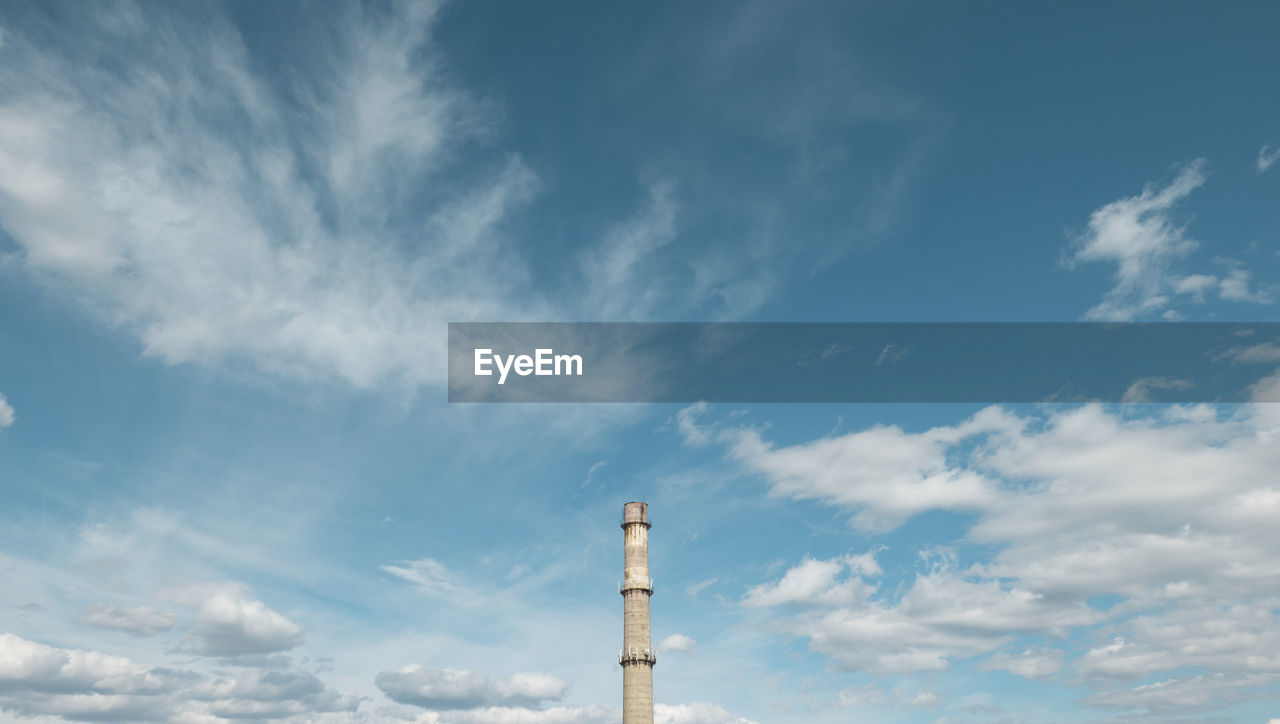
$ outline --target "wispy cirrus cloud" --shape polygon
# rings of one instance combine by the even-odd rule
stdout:
[[[386,564],[379,567],[384,572],[415,585],[421,591],[429,595],[441,595],[457,589],[452,575],[444,564],[434,559],[428,558],[423,558],[418,560],[401,562],[396,564]]]
[[[54,23],[35,23],[8,43],[1,79],[8,90],[0,109],[0,219],[18,245],[18,265],[48,288],[139,339],[145,352],[169,363],[240,367],[306,379],[338,377],[362,389],[387,384],[411,387],[443,381],[444,322],[475,319],[636,318],[689,308],[687,279],[699,259],[662,260],[656,256],[677,237],[678,184],[655,175],[631,218],[602,222],[568,252],[586,293],[558,295],[537,284],[528,245],[514,224],[543,190],[538,171],[496,142],[503,117],[499,102],[472,94],[450,78],[431,38],[439,3],[393,3],[386,9],[346,8],[340,30],[323,30],[325,53],[303,54],[279,75],[257,73],[254,49],[231,19],[215,11],[200,20],[161,7],[143,19],[133,6],[115,6]],[[137,38],[157,29],[143,49]]]
[[[145,353],[171,364],[190,363],[309,379],[339,378],[361,389],[390,384],[412,388],[444,379],[443,326],[446,321],[683,316],[701,311],[733,319],[761,307],[780,285],[780,254],[797,234],[754,224],[744,247],[737,231],[716,231],[728,241],[701,249],[676,243],[687,226],[700,224],[713,197],[688,210],[684,165],[638,170],[642,197],[616,218],[594,220],[564,252],[567,263],[549,273],[536,263],[536,245],[522,236],[520,222],[544,198],[543,173],[501,142],[505,117],[500,100],[471,92],[453,77],[433,38],[440,3],[393,3],[384,8],[346,8],[330,29],[300,23],[296,32],[316,34],[315,51],[296,55],[275,73],[262,73],[261,48],[228,15],[212,9],[197,19],[172,9],[120,5],[28,23],[6,39],[0,108],[0,220],[17,244],[16,265],[51,291],[139,340]],[[802,115],[776,119],[764,132],[782,139],[814,136],[813,126],[916,117],[907,103],[849,107],[778,102]],[[832,256],[857,244],[840,238],[825,245]],[[806,189],[826,171],[798,170]],[[546,275],[579,288],[552,290]],[[885,193],[897,198],[902,183],[895,179]],[[784,84],[771,87],[785,97],[796,93]]]
[[[519,257],[504,241],[504,224],[538,190],[537,176],[517,157],[498,153],[475,165],[470,182],[444,182],[461,149],[488,134],[493,122],[482,103],[449,82],[432,59],[429,35],[437,4],[405,3],[384,14],[351,8],[343,30],[327,40],[333,54],[295,69],[298,81],[256,73],[241,33],[217,12],[201,21],[157,7],[143,20],[130,6],[103,7],[78,19],[79,49],[40,34],[39,24],[9,42],[3,80],[9,92],[0,110],[0,217],[21,247],[22,263],[31,273],[139,338],[147,353],[173,363],[216,364],[238,358],[276,374],[337,376],[363,388],[387,380],[413,385],[441,377],[441,325],[448,319],[517,317],[540,310],[538,298],[521,279],[520,266],[496,263]],[[429,204],[416,189],[433,189]]]
[[[1256,168],[1259,173],[1265,172],[1280,159],[1280,148],[1274,148],[1269,144],[1264,144],[1259,151],[1256,161]]]
[[[654,273],[650,256],[675,239],[677,207],[673,182],[664,179],[649,183],[647,201],[633,218],[623,221],[607,231],[599,244],[587,252],[582,259],[582,271],[587,284],[583,308],[600,319],[644,319],[652,313],[660,293],[654,284],[664,276]]]

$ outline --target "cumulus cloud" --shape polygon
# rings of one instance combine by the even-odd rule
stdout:
[[[1002,585],[995,581],[971,581],[956,572],[943,570],[917,576],[909,589],[896,601],[865,600],[850,604],[818,595],[823,602],[818,608],[801,612],[781,624],[782,629],[809,640],[813,650],[833,659],[842,669],[887,674],[946,670],[951,658],[963,658],[990,652],[1011,642],[1017,634],[1058,632],[1098,621],[1100,617],[1081,602],[1055,602],[1027,589]]]
[[[163,689],[163,681],[146,667],[135,663],[126,658],[89,651],[56,648],[23,639],[14,634],[0,634],[0,652],[4,653],[0,661],[0,680],[10,686],[19,682],[33,689],[50,690],[70,689],[109,690],[124,694]]]
[[[414,664],[390,671],[380,672],[374,680],[378,688],[394,701],[430,709],[453,710],[500,706],[526,707],[562,699],[567,692],[568,684],[553,676],[542,672],[520,673],[497,681],[477,672],[452,668],[437,669]]]
[[[663,651],[687,653],[694,653],[696,650],[696,640],[679,633],[666,636],[658,645],[658,650]]]
[[[1084,405],[1020,417],[994,406],[956,424],[915,432],[881,426],[784,447],[767,442],[757,429],[719,429],[728,455],[765,480],[775,494],[796,500],[815,499],[847,511],[856,526],[874,520],[885,531],[924,511],[942,510],[970,515],[965,541],[992,549],[991,556],[965,565],[954,551],[921,557],[919,569],[896,588],[883,587],[877,569],[845,570],[841,560],[802,559],[775,579],[748,588],[741,603],[767,611],[774,627],[808,640],[811,648],[846,669],[888,674],[946,669],[953,660],[980,656],[979,665],[1037,679],[1070,669],[1097,690],[1099,701],[1119,702],[1224,687],[1206,702],[1254,691],[1239,681],[1280,681],[1274,591],[1280,588],[1280,491],[1273,472],[1280,467],[1280,419],[1265,405],[1232,407],[1172,406],[1140,415],[1131,408]],[[914,488],[929,479],[973,482],[964,495],[928,496],[926,505],[912,506]],[[1090,630],[1106,632],[1109,638],[1075,654],[1036,643]],[[1120,680],[1190,672],[1194,678],[1139,691],[1115,687]],[[1097,596],[1115,603],[1097,606]]]
[[[125,607],[113,606],[104,602],[98,602],[88,606],[78,621],[83,624],[97,627],[122,631],[136,635],[147,635],[172,629],[177,621],[176,615],[144,606],[138,607]]]
[[[1280,674],[1280,620],[1268,602],[1253,602],[1219,607],[1192,605],[1137,616],[1126,628],[1126,635],[1088,650],[1077,668],[1082,674],[1133,679],[1142,679],[1154,673],[1187,667],[1222,673],[1245,674]]]
[[[121,657],[94,651],[59,648],[30,641],[11,634],[0,634],[0,709],[24,716],[44,716],[83,721],[207,721],[232,718],[273,718],[285,721],[317,721],[322,714],[355,712],[360,699],[338,693],[308,672],[247,670],[233,677],[209,675],[195,671],[152,667]]]
[[[1263,690],[1272,680],[1258,676],[1233,676],[1217,674],[1172,678],[1128,688],[1095,693],[1084,701],[1091,706],[1116,710],[1152,721],[1168,721],[1171,716],[1193,712],[1218,711],[1233,704],[1266,695]]]
[[[1191,295],[1198,301],[1203,301],[1207,293],[1218,287],[1220,281],[1216,276],[1205,274],[1192,274],[1177,279],[1172,282],[1173,289],[1176,293]]]
[[[432,711],[409,710],[396,712],[385,710],[379,713],[403,721],[409,721],[418,724],[611,724],[620,718],[620,711],[602,706],[584,707],[552,707],[544,709],[533,709],[521,707],[488,707],[464,710]]]
[[[813,606],[850,604],[863,600],[875,590],[875,586],[867,583],[861,578],[854,576],[844,580],[836,580],[841,573],[847,570],[857,573],[877,574],[881,572],[873,557],[849,556],[828,560],[806,559],[790,570],[777,582],[757,586],[749,590],[743,600],[743,604],[750,607],[769,607],[785,605]]]
[[[1018,422],[995,409],[974,418],[965,428],[942,428],[915,436],[895,426],[877,426],[851,434],[821,439],[779,450],[763,439],[757,430],[743,429],[725,435],[731,442],[731,455],[769,481],[773,494],[799,500],[815,499],[855,510],[853,524],[863,530],[873,532],[891,529],[910,517],[928,510],[979,510],[995,502],[997,495],[991,480],[977,471],[947,465],[947,449],[958,440]]]
[[[1062,669],[1063,651],[1051,649],[1028,649],[1018,653],[1001,652],[987,658],[982,664],[983,670],[1004,670],[1027,679],[1043,679],[1056,673]]]
[[[1247,302],[1258,304],[1269,304],[1272,300],[1271,296],[1265,291],[1259,289],[1254,285],[1252,273],[1247,270],[1239,268],[1234,268],[1219,282],[1219,293],[1221,298],[1228,301]]]
[[[184,695],[191,700],[207,702],[209,713],[221,719],[289,719],[293,717],[309,719],[318,714],[340,712],[350,714],[359,706],[359,698],[341,693],[326,685],[311,672],[292,670],[251,670],[232,677],[222,676],[211,678],[191,688]],[[341,717],[349,721],[351,716]]]
[[[16,417],[13,407],[8,402],[4,395],[0,393],[0,430],[9,427],[14,423]]]
[[[248,720],[272,720],[291,724],[368,721],[368,713],[360,712],[362,698],[341,693],[310,672],[287,668],[237,668],[233,673],[154,667],[123,657],[98,652],[50,646],[0,632],[0,711],[24,717],[49,717],[62,720],[158,722]],[[601,706],[546,706],[565,698],[569,686],[559,679],[543,672],[520,673],[496,681],[470,671],[411,666],[379,674],[375,683],[392,699],[407,705],[381,707],[375,719],[441,724],[605,724],[618,721],[618,710]],[[753,724],[712,703],[659,704],[655,706],[656,721],[672,724]]]
[[[603,706],[565,707],[535,709],[512,707],[488,707],[465,710],[439,711],[398,711],[382,710],[381,714],[402,721],[410,721],[419,724],[613,724],[620,720],[620,711]],[[679,704],[675,705],[655,703],[655,724],[755,724],[750,720],[734,716],[722,707],[708,703]]]
[[[599,706],[550,706],[567,696],[568,684],[544,672],[519,673],[498,681],[478,672],[460,669],[426,667],[414,664],[378,674],[374,682],[390,699],[404,707],[384,709],[380,715],[398,720],[430,724],[603,724],[619,721],[619,710]],[[718,705],[701,702],[684,704],[655,703],[655,721],[667,724],[754,724],[748,720],[733,715]]]
[[[303,628],[253,597],[250,591],[241,584],[196,584],[165,591],[164,598],[196,610],[191,632],[191,650],[195,653],[208,656],[231,657],[279,652],[294,648],[302,642]]]
[[[699,703],[671,705],[663,704],[655,704],[655,724],[755,724],[750,720],[735,716],[720,706],[703,702]]]
[[[566,683],[552,675],[540,672],[532,673],[518,673],[494,683],[494,689],[504,700],[511,701],[541,702],[562,699],[569,689]]]

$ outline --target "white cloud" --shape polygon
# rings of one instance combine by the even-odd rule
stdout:
[[[1173,280],[1173,289],[1176,293],[1193,295],[1199,301],[1203,300],[1205,293],[1217,287],[1221,283],[1216,276],[1205,274],[1192,274]]]
[[[658,645],[658,651],[665,651],[687,653],[691,654],[696,652],[696,640],[679,633],[666,636]]]
[[[650,258],[675,239],[677,206],[674,197],[674,184],[668,180],[658,180],[648,185],[648,203],[638,214],[609,230],[599,244],[585,254],[581,261],[583,275],[587,283],[583,301],[583,310],[593,318],[609,320],[628,319],[642,319],[650,316],[662,294],[658,286],[664,276],[655,272]]]
[[[755,724],[749,720],[733,715],[722,707],[708,703],[694,703],[673,705],[663,704],[655,704],[655,724]]]
[[[0,430],[9,427],[14,423],[16,417],[15,412],[3,394],[0,394]]]
[[[417,724],[610,724],[619,718],[619,712],[602,706],[587,707],[554,707],[543,709],[533,709],[521,707],[492,707],[464,710],[420,712],[402,717],[401,721],[411,721]]]
[[[302,643],[303,628],[254,598],[243,584],[195,584],[169,590],[163,593],[166,600],[196,609],[192,630],[192,651],[201,655],[229,657],[287,651]]]
[[[1147,377],[1135,381],[1127,388],[1121,399],[1122,402],[1129,403],[1153,402],[1156,398],[1152,395],[1153,390],[1184,390],[1192,387],[1192,383],[1187,380],[1164,377]]]
[[[713,577],[687,586],[685,590],[687,596],[691,598],[696,598],[703,590],[719,581],[719,578]]]
[[[173,364],[191,363],[310,379],[338,378],[358,386],[439,384],[445,376],[444,324],[448,321],[556,318],[631,319],[713,312],[733,317],[760,306],[772,291],[780,246],[771,238],[699,249],[677,248],[680,203],[674,178],[647,175],[636,208],[625,219],[593,221],[561,270],[545,271],[517,223],[545,186],[537,171],[497,142],[505,114],[499,102],[467,92],[451,76],[432,36],[438,3],[395,3],[375,9],[344,8],[328,27],[338,28],[282,74],[257,73],[260,62],[229,18],[215,11],[191,20],[167,9],[142,19],[128,5],[65,19],[65,25],[34,29],[8,44],[0,79],[7,92],[0,109],[0,220],[19,246],[18,263],[48,289],[138,339],[145,353]],[[542,293],[550,273],[561,292]],[[91,44],[67,43],[68,37],[93,37]]]
[[[1280,369],[1274,374],[1262,379],[1250,387],[1251,394],[1249,399],[1256,403],[1280,403]],[[1280,415],[1276,415],[1277,419],[1280,419]]]
[[[414,664],[377,674],[374,682],[392,701],[430,709],[451,710],[474,709],[498,706],[531,706],[561,700],[568,691],[567,684],[554,676],[541,672],[519,673],[505,679],[494,681],[477,672],[452,668],[436,669]]]
[[[698,424],[698,418],[706,413],[710,406],[705,402],[697,402],[678,411],[675,418],[677,432],[679,433],[686,444],[695,445],[705,445],[711,442],[711,437],[707,430]]]
[[[23,639],[7,632],[0,635],[0,679],[8,686],[18,682],[35,689],[59,690],[64,689],[107,690],[123,694],[158,689],[162,683],[148,669],[125,658],[89,651],[56,648]]]
[[[874,519],[883,531],[929,509],[972,514],[965,542],[993,549],[991,557],[963,566],[955,553],[923,559],[924,567],[895,590],[882,589],[877,571],[864,571],[865,596],[837,593],[854,575],[843,575],[837,560],[802,560],[777,578],[748,589],[742,602],[767,609],[771,626],[808,640],[811,648],[844,668],[885,674],[946,669],[954,659],[988,655],[979,665],[1037,679],[1072,669],[1099,692],[1097,701],[1115,703],[1193,690],[1207,702],[1254,694],[1240,680],[1280,682],[1280,619],[1274,613],[1274,592],[1280,588],[1280,491],[1273,472],[1280,468],[1280,419],[1268,405],[1167,407],[1143,415],[1129,407],[1087,406],[1045,409],[1039,416],[1019,417],[992,406],[955,425],[914,432],[879,426],[784,448],[769,444],[757,430],[718,428],[728,455],[765,479],[775,494],[795,499],[817,499],[848,511],[857,525]],[[969,489],[982,495],[937,496],[930,505],[910,506],[896,500],[929,479],[983,481]],[[1110,638],[1077,656],[1036,642],[1097,628]],[[1118,693],[1107,689],[1116,679],[1188,672],[1195,677],[1164,686]],[[1113,600],[1106,608],[1091,605],[1096,596]]]
[[[317,721],[325,714],[354,712],[360,700],[340,694],[307,672],[284,670],[245,670],[232,677],[207,675],[196,671],[149,667],[124,657],[90,651],[52,647],[8,634],[0,634],[0,709],[31,717],[43,716],[86,721],[214,721],[218,718],[274,718],[290,722]]]
[[[1141,679],[1157,672],[1189,667],[1220,673],[1243,674],[1280,674],[1280,618],[1271,608],[1271,603],[1253,602],[1222,607],[1190,605],[1135,617],[1126,627],[1126,635],[1088,650],[1076,668],[1083,674],[1118,678]]]
[[[584,481],[579,487],[584,488],[591,484],[596,473],[607,465],[607,461],[597,461],[596,463],[592,464],[588,470]]]
[[[356,697],[342,694],[326,685],[311,672],[292,670],[247,670],[233,677],[223,676],[213,677],[183,693],[187,699],[208,702],[208,712],[219,719],[288,719],[294,717],[307,721],[314,720],[317,714],[345,713],[339,720],[350,721],[355,717],[349,716],[358,706],[360,700]]]
[[[460,669],[431,669],[416,665],[409,665],[396,670],[380,672],[376,678],[376,684],[388,697],[397,702],[430,708],[453,709],[475,708],[486,705],[496,698],[490,680],[482,674]]]
[[[869,683],[858,687],[850,687],[840,690],[837,694],[836,705],[842,707],[858,707],[883,704],[885,700],[885,693],[875,683]]]
[[[379,712],[402,721],[411,721],[417,724],[612,724],[620,720],[620,711],[602,706],[584,707],[551,707],[543,709],[533,709],[518,707],[489,707],[465,710],[414,712]],[[679,704],[675,705],[655,703],[655,724],[755,724],[750,720],[734,716],[722,707],[708,703]]]
[[[1017,634],[1057,632],[1099,621],[1099,616],[1080,603],[1051,601],[1028,589],[1004,586],[995,581],[969,581],[956,572],[943,570],[917,576],[908,591],[895,603],[866,600],[852,604],[835,602],[791,617],[780,624],[782,629],[810,640],[811,649],[833,659],[843,669],[887,674],[947,670],[950,658],[963,658],[990,652],[1012,641]]]
[[[1152,721],[1167,721],[1170,716],[1192,712],[1219,711],[1230,705],[1267,694],[1262,690],[1271,680],[1258,676],[1201,675],[1199,676],[1174,678],[1141,685],[1129,689],[1104,691],[1089,696],[1085,702],[1092,706],[1112,709],[1147,717]]]
[[[1003,652],[991,656],[982,663],[983,670],[1004,670],[1027,679],[1043,679],[1056,673],[1062,669],[1063,651],[1050,649],[1029,649],[1014,654]]]
[[[1200,273],[1180,274],[1174,266],[1198,248],[1198,243],[1187,237],[1185,227],[1175,220],[1175,213],[1182,201],[1206,181],[1202,158],[1185,166],[1165,188],[1148,185],[1139,195],[1112,202],[1095,211],[1090,217],[1087,230],[1076,242],[1075,248],[1066,261],[1071,265],[1093,262],[1110,262],[1116,265],[1115,284],[1101,302],[1086,312],[1085,319],[1104,321],[1126,321],[1157,315],[1174,322],[1185,316],[1173,306],[1180,298],[1201,304],[1212,291],[1224,301],[1268,304],[1273,301],[1270,294],[1253,286],[1251,273],[1231,259],[1217,259],[1233,268],[1224,276]]]
[[[125,607],[113,606],[104,602],[98,602],[88,606],[78,621],[83,624],[97,627],[122,631],[137,635],[146,635],[172,629],[177,622],[177,618],[174,614],[157,610],[147,606],[133,607]]]
[[[773,494],[799,500],[815,499],[855,510],[854,526],[872,532],[891,529],[913,515],[930,510],[983,509],[998,498],[992,482],[979,472],[948,466],[946,450],[959,437],[968,437],[1017,422],[995,409],[974,418],[966,428],[942,428],[915,436],[893,426],[877,426],[855,433],[817,440],[779,450],[763,440],[757,431],[744,429],[726,435],[732,441],[731,454],[750,470],[767,478]]]
[[[240,35],[215,13],[196,23],[162,11],[147,18],[160,29],[140,52],[133,23],[121,15],[109,31],[92,33],[102,65],[78,63],[72,51],[55,55],[56,44],[14,43],[0,79],[10,91],[0,110],[0,219],[20,245],[27,270],[140,338],[147,353],[173,363],[247,359],[261,369],[291,375],[335,375],[363,387],[387,380],[414,384],[443,378],[442,327],[446,320],[537,315],[541,302],[528,291],[519,257],[504,244],[503,225],[538,190],[537,176],[516,157],[474,164],[466,186],[444,174],[459,146],[491,132],[491,112],[442,77],[428,38],[434,4],[406,3],[384,19],[352,10],[306,91],[290,99],[253,70]]]
[[[1239,364],[1263,364],[1280,362],[1280,343],[1269,342],[1243,347],[1235,347],[1222,354],[1219,358],[1228,358]]]
[[[884,347],[877,358],[875,365],[891,365],[903,360],[910,356],[912,349],[911,345],[907,344],[902,345],[891,343]]]
[[[572,257],[586,285],[582,293],[555,300],[535,291],[535,266],[513,238],[513,220],[538,194],[542,181],[517,155],[490,148],[502,111],[453,84],[430,39],[436,3],[396,3],[388,15],[350,8],[310,67],[299,67],[296,88],[258,73],[238,29],[214,12],[198,22],[160,11],[146,20],[161,31],[139,52],[140,22],[124,8],[99,12],[104,30],[94,29],[91,64],[53,38],[14,42],[0,76],[8,92],[0,110],[0,220],[18,243],[24,268],[56,292],[138,337],[146,353],[172,363],[250,363],[252,369],[306,378],[336,376],[362,388],[388,382],[412,386],[444,380],[443,326],[446,321],[558,317],[642,318],[664,309],[688,309],[715,295],[736,309],[763,301],[758,291],[733,291],[745,279],[753,289],[759,268],[738,270],[689,298],[689,278],[711,261],[681,257],[679,275],[657,257],[677,236],[675,183],[662,177],[646,184],[644,200],[632,217],[610,224]]]
[[[1185,236],[1184,228],[1174,221],[1172,214],[1177,204],[1205,182],[1204,161],[1198,160],[1183,168],[1172,182],[1161,190],[1148,185],[1139,195],[1112,202],[1093,212],[1089,220],[1087,231],[1078,241],[1070,262],[1111,262],[1116,265],[1115,284],[1101,303],[1086,312],[1085,318],[1106,321],[1123,321],[1166,308],[1171,301],[1169,294],[1173,291],[1193,292],[1204,289],[1208,282],[1202,274],[1180,279],[1171,274],[1170,264],[1190,254],[1198,244]]]
[[[494,691],[506,701],[521,701],[536,702],[561,700],[566,694],[569,687],[565,682],[549,674],[541,672],[518,673],[494,683]]]
[[[1256,162],[1257,171],[1260,173],[1267,171],[1277,160],[1280,160],[1280,148],[1273,148],[1268,144],[1264,144],[1259,151]]]
[[[401,565],[385,565],[378,567],[383,571],[391,575],[414,584],[419,590],[430,595],[440,595],[455,590],[455,585],[452,580],[452,576],[443,563],[430,558],[424,558],[418,560],[405,562]]]
[[[842,580],[836,580],[843,571],[874,573],[881,572],[873,559],[869,568],[858,566],[858,557],[845,557],[828,560],[816,560],[807,558],[789,571],[777,582],[757,586],[749,590],[743,600],[743,605],[751,607],[769,607],[786,605],[809,606],[835,606],[856,603],[865,599],[875,590],[875,586],[868,584],[860,578],[852,577]]]
[[[1219,293],[1221,298],[1228,301],[1249,302],[1259,304],[1267,304],[1272,301],[1270,295],[1263,291],[1255,288],[1252,283],[1252,274],[1247,270],[1236,268],[1229,272],[1227,276],[1222,279],[1220,283]]]

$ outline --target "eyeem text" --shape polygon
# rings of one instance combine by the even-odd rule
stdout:
[[[489,376],[493,374],[492,367],[496,367],[499,376],[498,385],[504,384],[509,373],[513,371],[518,375],[553,376],[566,375],[579,376],[583,374],[583,363],[581,355],[557,355],[552,349],[544,348],[535,349],[534,354],[508,355],[494,354],[491,348],[475,348],[474,353],[474,372],[476,376]]]

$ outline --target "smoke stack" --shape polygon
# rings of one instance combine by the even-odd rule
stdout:
[[[625,558],[624,578],[619,587],[624,603],[624,632],[623,647],[618,657],[623,670],[623,724],[654,724],[653,704],[652,671],[657,659],[651,645],[650,611],[650,598],[653,592],[652,580],[649,575],[647,537],[651,525],[647,517],[647,505],[642,502],[628,502],[624,506],[621,526],[624,532]]]

